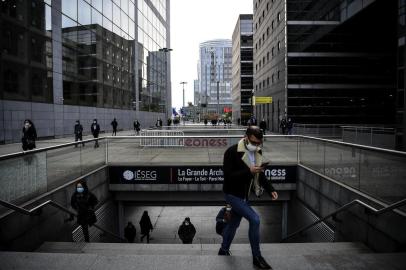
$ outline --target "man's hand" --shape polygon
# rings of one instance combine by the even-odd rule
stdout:
[[[277,200],[278,198],[278,193],[275,191],[271,193],[272,199],[273,200]]]
[[[256,166],[251,166],[250,169],[251,173],[254,174],[259,173],[263,171],[264,171],[264,167]]]

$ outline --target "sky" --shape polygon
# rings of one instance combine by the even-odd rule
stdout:
[[[183,100],[182,85],[179,83],[185,81],[185,105],[189,102],[193,102],[194,80],[197,79],[197,65],[199,54],[199,43],[213,39],[231,39],[239,14],[252,14],[253,10],[253,0],[171,0],[170,5],[171,27],[170,25],[171,37],[171,67],[172,91],[172,107],[179,109],[182,105]]]

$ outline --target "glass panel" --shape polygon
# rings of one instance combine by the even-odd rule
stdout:
[[[91,2],[93,7],[97,9],[98,11],[103,12],[103,0],[92,0]]]
[[[68,147],[56,149],[47,151],[46,156],[46,167],[48,179],[48,190],[55,188],[59,186],[80,176],[81,174],[81,169],[80,148],[76,148],[73,146]]]
[[[323,171],[325,175],[331,178],[358,189],[360,188],[359,183],[359,168],[360,152],[358,148],[348,146],[329,143],[325,143],[325,166]]]
[[[325,149],[324,142],[311,140],[311,139],[302,138],[300,139],[299,162],[302,164],[314,170],[321,172],[323,172],[324,168],[324,154]]]
[[[360,190],[389,203],[393,203],[406,197],[406,156],[387,153],[382,153],[377,151],[365,150],[361,150],[361,158],[360,171],[361,169],[360,178]]]
[[[92,24],[96,24],[102,26],[103,24],[103,17],[99,12],[94,9],[92,9]]]
[[[81,156],[82,174],[85,174],[100,167],[105,165],[106,161],[106,140],[99,140],[98,145],[100,146],[96,148],[94,148],[95,142],[96,141],[94,141],[87,143],[85,147],[81,147]]]
[[[46,155],[45,151],[40,153],[32,154],[23,155],[25,156],[0,161],[0,175],[2,176],[0,182],[1,187],[0,192],[0,199],[8,202],[17,203],[17,204],[31,199],[47,191],[47,172]],[[19,184],[15,184],[17,180]]]
[[[103,0],[103,15],[107,17],[110,20],[112,20],[112,11],[113,9],[111,0]]]
[[[77,20],[77,0],[62,0],[62,12],[66,15],[75,20]]]
[[[117,5],[113,4],[113,20],[114,24],[117,24],[115,25],[120,26],[120,12],[121,14],[119,7]]]
[[[89,5],[85,2],[82,0],[77,0],[79,1],[78,4],[78,22],[82,25],[90,25],[91,21],[91,10],[90,5]]]

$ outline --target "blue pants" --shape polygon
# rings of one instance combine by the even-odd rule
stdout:
[[[225,198],[226,202],[232,206],[231,219],[227,224],[223,230],[223,241],[221,247],[224,251],[229,251],[232,242],[235,235],[236,231],[240,224],[242,217],[248,220],[249,224],[249,239],[253,256],[261,256],[260,247],[259,248],[260,237],[259,232],[260,220],[258,215],[247,202],[240,198],[229,194],[225,194]]]

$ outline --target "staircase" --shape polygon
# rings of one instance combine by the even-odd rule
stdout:
[[[217,255],[219,244],[193,244],[189,245],[175,244],[134,244],[100,243],[45,242],[36,252],[0,252],[0,269],[28,269],[41,270],[45,269],[72,270],[119,270],[138,269],[147,270],[151,269],[158,270],[180,270],[187,269],[222,270],[255,269],[252,262],[249,244],[233,244],[231,251],[233,255],[229,257]],[[385,254],[372,252],[362,244],[350,242],[337,242],[335,243],[296,243],[274,244],[262,244],[261,249],[264,256],[274,269],[302,269],[333,270],[337,269],[394,270],[406,270],[406,253],[397,253]]]

